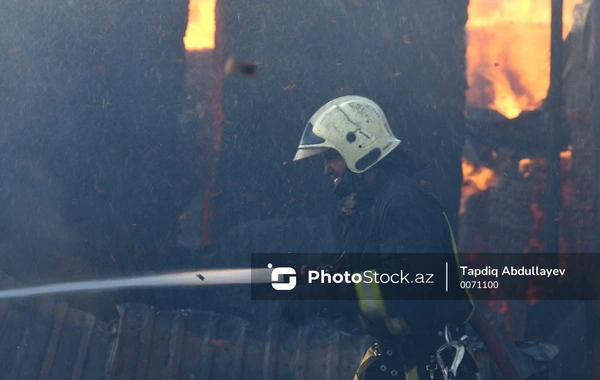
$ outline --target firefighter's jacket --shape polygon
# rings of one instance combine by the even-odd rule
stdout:
[[[422,254],[425,260],[433,260],[442,256],[431,255],[437,253],[456,253],[456,245],[449,222],[442,208],[435,198],[402,174],[388,170],[381,170],[369,185],[358,194],[352,194],[344,200],[340,216],[343,227],[343,245],[344,253],[337,263],[334,270],[347,270],[352,273],[374,270],[381,273],[399,272],[412,266],[404,254]],[[417,347],[422,347],[424,351],[416,356],[427,355],[440,345],[439,332],[444,330],[445,324],[461,325],[468,320],[474,310],[474,306],[467,293],[454,295],[453,301],[431,301],[429,295],[425,293],[420,297],[423,301],[404,301],[394,292],[398,289],[396,284],[371,284],[354,285],[359,306],[361,319],[368,332],[378,340],[410,339]],[[445,263],[431,263],[431,268],[445,268]],[[436,272],[439,282],[445,274]],[[450,268],[458,272],[458,264]],[[417,267],[424,268],[423,259]]]

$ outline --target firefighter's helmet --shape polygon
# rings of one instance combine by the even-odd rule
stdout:
[[[381,108],[372,100],[359,96],[344,96],[332,100],[321,107],[310,119],[303,133],[294,161],[306,158],[323,152],[329,149],[334,149],[342,156],[348,169],[355,173],[361,173],[369,169],[387,155],[400,144],[400,140],[395,137]]]

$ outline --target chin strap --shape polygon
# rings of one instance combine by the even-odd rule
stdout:
[[[338,198],[342,199],[352,194],[358,188],[358,184],[359,180],[357,177],[361,177],[355,173],[351,172],[350,170],[346,169],[342,175],[339,183],[335,185],[333,192]]]

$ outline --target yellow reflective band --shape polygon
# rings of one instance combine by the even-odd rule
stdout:
[[[407,335],[411,333],[411,331],[406,322],[403,316],[391,318],[390,317],[386,318],[386,325],[391,333],[395,335]]]
[[[367,284],[360,282],[355,284],[355,288],[358,296],[359,305],[361,310],[367,317],[376,318],[386,318],[386,312],[380,290],[376,283]]]
[[[394,335],[403,335],[410,334],[411,332],[403,317],[399,317],[391,318],[388,313],[378,284],[374,282],[368,284],[362,283],[355,283],[355,289],[358,296],[359,307],[365,317],[370,318],[382,319],[386,325],[389,332]]]
[[[452,244],[453,248],[453,252],[456,256],[458,253],[457,245],[456,243],[452,228],[448,218],[445,212],[442,212],[443,215],[446,221],[448,226]]]
[[[416,366],[411,369],[405,372],[405,380],[420,380],[419,377],[417,369],[417,366]]]
[[[460,261],[458,253],[457,245],[455,239],[452,228],[446,213],[442,211],[448,227],[452,243],[454,256],[457,267],[458,269],[460,266]],[[468,322],[472,317],[475,311],[475,306],[469,289],[464,289],[466,293],[472,308],[468,316],[465,320],[464,323]],[[459,270],[459,275],[460,281],[465,281],[462,275]]]

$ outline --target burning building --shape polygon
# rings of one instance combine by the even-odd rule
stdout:
[[[536,189],[544,189],[545,158],[548,154],[547,123],[547,110],[543,109],[550,82],[550,2],[512,1],[499,2],[473,1],[469,7],[467,62],[467,76],[469,83],[466,102],[471,109],[468,118],[464,160],[469,171],[465,173],[462,210],[464,215],[469,196],[485,188],[489,193],[471,201],[489,209],[487,218],[490,223],[486,251],[507,252],[543,251],[543,236],[536,236],[536,226],[543,226],[544,200]],[[563,205],[569,203],[569,174],[571,155],[569,124],[564,124],[558,137],[562,142]],[[573,24],[574,6],[578,1],[564,1],[563,37],[567,36]],[[479,250],[479,245],[469,246],[468,240],[478,240],[480,230],[476,233],[463,235],[464,251]],[[476,108],[491,109],[492,113],[486,113]],[[562,249],[566,249],[567,240],[563,240]],[[466,221],[477,216],[465,216]],[[479,207],[472,212],[479,213]]]
[[[547,134],[545,102],[549,84],[550,4],[542,1],[442,1],[278,0],[259,2],[237,0],[114,2],[26,0],[8,3],[0,16],[1,25],[10,25],[0,42],[7,59],[0,61],[0,89],[2,120],[0,242],[4,255],[0,268],[23,281],[39,282],[72,274],[162,269],[183,262],[223,265],[242,264],[241,254],[250,251],[336,251],[335,201],[317,162],[290,163],[306,121],[320,105],[339,95],[358,94],[370,97],[383,107],[395,132],[410,148],[429,157],[431,165],[421,178],[443,202],[459,234],[464,253],[542,252]],[[210,354],[249,347],[257,358],[286,339],[269,344],[274,335],[246,323],[259,312],[248,305],[247,293],[221,289],[208,296],[188,295],[182,298],[126,293],[104,302],[78,300],[77,304],[107,319],[115,312],[101,314],[110,305],[135,298],[168,308],[211,301],[213,310],[200,313],[199,333],[188,333],[188,311],[160,313],[146,307],[122,309],[115,331],[61,304],[61,313],[46,319],[43,331],[62,352],[74,352],[74,346],[64,344],[60,330],[65,314],[71,326],[84,321],[80,349],[91,341],[110,348],[108,356],[136,354],[137,343],[144,347],[137,361],[111,360],[111,371],[146,370],[150,355],[172,375],[194,373],[194,348]],[[565,116],[561,135],[563,188],[562,250],[589,251],[593,222],[593,170],[590,73],[594,67],[592,1],[579,5],[573,13],[574,0],[565,2]],[[2,335],[6,373],[52,365],[55,353],[50,352],[47,361],[35,363],[35,354],[17,354],[12,343],[28,342],[36,316],[46,317],[49,308],[0,306],[0,318],[11,334]],[[344,336],[335,331],[316,355],[328,351],[345,372],[361,353],[340,351]],[[212,246],[212,252],[194,262],[178,242],[195,249]],[[293,345],[306,343],[308,334],[285,327]],[[73,373],[95,372],[84,366],[86,351],[80,351]],[[233,367],[218,363],[218,367],[232,377],[243,367],[238,356]],[[213,312],[237,314],[234,322],[215,323]],[[296,347],[285,355],[290,360],[307,360]],[[180,361],[184,346],[195,347]],[[152,324],[152,335],[140,328]],[[100,353],[93,363],[106,363]],[[107,344],[114,336],[121,345]]]
[[[527,260],[527,253],[547,251],[544,227],[547,215],[547,186],[550,106],[547,101],[550,81],[550,2],[483,2],[472,2],[469,9],[470,19],[467,29],[469,40],[467,55],[468,77],[470,88],[467,94],[468,110],[465,149],[466,172],[463,193],[461,246],[464,252],[524,253],[523,260]],[[575,256],[566,254],[592,251],[594,238],[593,207],[595,197],[593,188],[594,156],[591,148],[594,137],[591,119],[592,99],[590,89],[592,66],[591,31],[595,22],[590,9],[594,8],[593,2],[565,1],[563,18],[564,58],[562,105],[563,119],[555,138],[560,141],[560,197],[558,265],[577,272],[584,265]],[[516,337],[531,336],[523,333],[526,305],[505,303],[488,306],[505,314],[514,323],[511,327]],[[548,290],[547,284],[529,281],[511,284],[536,300]],[[540,310],[529,310],[530,315],[539,315]],[[566,310],[573,306],[561,306]]]

